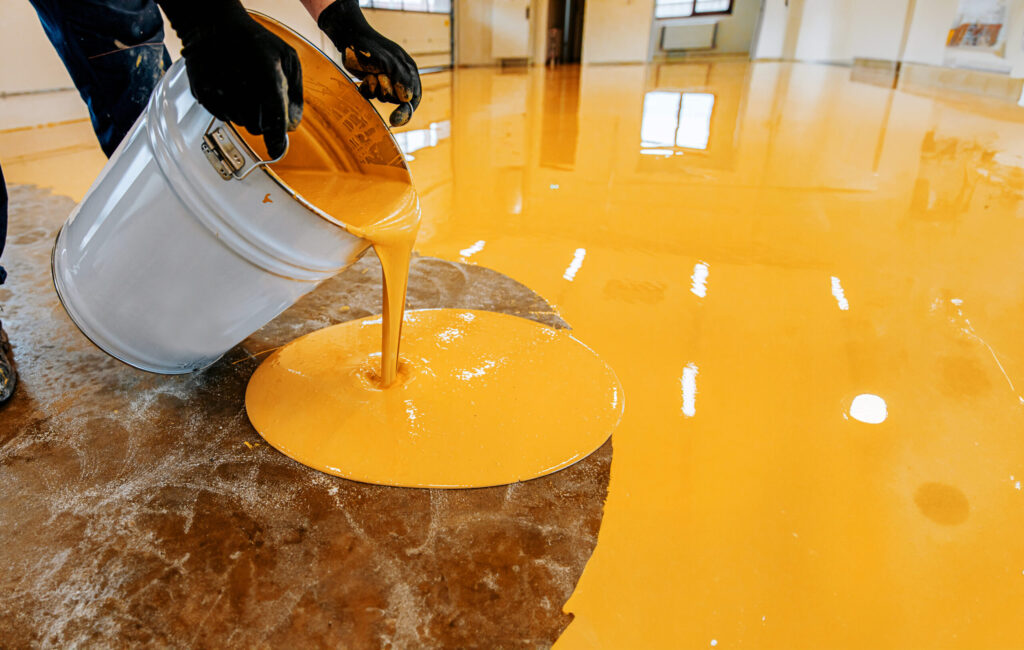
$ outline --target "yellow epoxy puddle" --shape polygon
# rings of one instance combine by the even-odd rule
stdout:
[[[529,479],[548,474],[580,460],[603,444],[619,421],[623,408],[622,390],[612,369],[569,333],[517,317],[483,311],[444,309],[406,312],[398,380],[382,391],[377,374],[382,327],[381,317],[348,322],[308,334],[272,354],[253,375],[246,393],[246,406],[251,423],[268,442],[287,455],[321,471],[364,482],[417,487],[483,487]]]

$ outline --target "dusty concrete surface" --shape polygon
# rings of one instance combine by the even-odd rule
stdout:
[[[24,186],[11,188],[11,234],[4,261],[12,277],[0,291],[1,318],[10,333],[23,380],[12,402],[0,410],[0,648],[73,646],[422,648],[427,647],[546,648],[571,620],[561,611],[596,543],[612,458],[610,442],[578,465],[545,478],[505,487],[465,491],[398,489],[359,484],[308,470],[260,442],[242,410],[245,384],[265,351],[317,328],[379,311],[380,275],[372,254],[341,276],[330,281],[202,374],[166,378],[133,370],[103,355],[79,334],[60,307],[50,284],[49,254],[54,235],[73,205],[71,200]],[[414,263],[409,295],[410,308],[461,307],[502,311],[557,325],[562,322],[539,296],[508,278],[485,269],[420,257]]]

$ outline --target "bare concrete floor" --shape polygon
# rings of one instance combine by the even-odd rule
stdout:
[[[457,491],[386,488],[355,483],[309,470],[261,443],[242,408],[245,384],[266,351],[326,325],[380,312],[380,272],[373,254],[321,287],[203,373],[182,377],[153,376],[118,363],[90,345],[65,315],[50,285],[49,256],[53,238],[74,202],[30,186],[11,187],[11,236],[4,259],[12,278],[0,292],[3,321],[11,336],[22,379],[16,396],[0,415],[0,647],[54,646],[267,647],[546,647],[553,643],[572,618],[561,611],[595,546],[609,477],[611,442],[580,464],[542,479],[505,487]],[[523,285],[488,269],[422,257],[414,261],[409,293],[410,308],[455,307],[495,310],[565,327],[546,302]]]

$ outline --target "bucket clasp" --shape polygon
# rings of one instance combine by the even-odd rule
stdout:
[[[214,116],[206,130],[200,147],[213,168],[217,171],[224,180],[238,179],[242,180],[257,168],[278,162],[287,154],[289,144],[286,135],[285,151],[278,157],[271,160],[262,160],[243,142],[237,142],[233,135],[233,130],[225,123],[215,126],[217,120]],[[243,150],[250,155],[245,155]]]

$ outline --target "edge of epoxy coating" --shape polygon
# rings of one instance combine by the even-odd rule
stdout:
[[[378,482],[354,477],[334,468],[321,469],[305,462],[296,454],[289,453],[286,447],[279,446],[265,438],[253,424],[253,427],[265,442],[294,462],[309,470],[364,484],[388,487],[420,489],[441,489],[454,490],[481,489],[521,483],[545,477],[567,468],[584,460],[601,448],[611,438],[621,421],[622,411],[611,431],[596,446],[585,453],[581,453],[539,473],[533,474],[525,478],[520,477],[509,480],[468,485],[431,483]]]
[[[315,330],[297,338],[277,349],[259,364],[247,383],[243,404],[250,424],[266,443],[293,461],[310,470],[365,484],[401,488],[426,489],[479,489],[521,483],[556,473],[586,459],[608,442],[619,427],[625,412],[625,397],[622,383],[614,369],[605,359],[571,333],[571,328],[559,328],[517,315],[487,310],[459,308],[454,311],[501,316],[525,321],[540,327],[558,332],[565,332],[568,337],[588,352],[604,366],[614,381],[617,398],[617,417],[608,429],[608,433],[591,447],[529,476],[518,476],[485,483],[466,484],[450,483],[382,482],[358,478],[337,468],[326,466],[315,466],[307,462],[305,457],[290,450],[287,446],[278,444],[267,438],[253,422],[248,412],[249,393],[253,378],[264,365],[272,363],[284,349],[306,338],[320,333],[327,329],[340,326],[351,326],[357,323],[381,319],[381,315],[372,315],[339,323]],[[424,312],[447,311],[447,308],[426,308],[406,311],[406,315]]]
[[[623,409],[619,410],[617,419],[608,433],[594,448],[570,458],[536,474],[530,474],[527,478],[519,477],[508,480],[503,479],[497,482],[479,483],[468,485],[452,483],[412,483],[394,482],[384,483],[357,478],[331,467],[324,469],[312,466],[300,459],[299,454],[289,452],[287,447],[276,444],[265,438],[250,420],[250,424],[265,442],[275,449],[282,452],[291,461],[300,465],[310,471],[325,474],[368,485],[380,485],[384,487],[405,487],[419,489],[477,489],[522,483],[554,474],[585,460],[604,445],[611,437],[622,421],[623,417]],[[249,390],[248,385],[246,389],[247,397]],[[270,361],[269,357],[262,362]],[[248,419],[249,414],[247,409],[246,415]],[[615,382],[619,377],[615,375]]]

